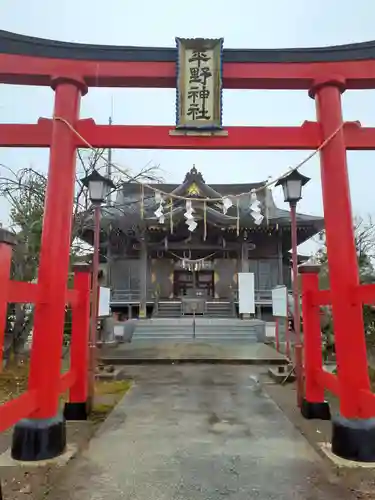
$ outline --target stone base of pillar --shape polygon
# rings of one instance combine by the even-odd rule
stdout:
[[[369,419],[349,419],[339,416],[332,419],[332,452],[337,456],[344,459],[359,462],[375,462],[375,418]]]
[[[11,451],[11,456],[14,460],[30,462],[51,459],[59,456],[63,454],[66,448],[66,423],[64,415],[60,414],[55,417],[47,419],[23,419],[16,424],[13,431]]]
[[[310,402],[303,398],[301,406],[301,415],[306,419],[310,419],[331,420],[331,414],[329,405],[327,401],[321,402]]]
[[[69,421],[83,421],[87,420],[89,412],[88,411],[88,406],[87,402],[81,403],[75,403],[67,402],[64,406],[64,418]]]

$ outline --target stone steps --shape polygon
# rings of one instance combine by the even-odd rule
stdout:
[[[206,316],[215,318],[230,318],[234,317],[234,312],[232,304],[229,302],[207,302],[206,305]]]
[[[182,313],[182,309],[181,302],[176,302],[170,301],[172,302],[159,302],[158,306],[158,310],[155,316],[155,317],[160,318],[176,318],[181,317]]]
[[[189,341],[220,342],[263,342],[265,339],[265,323],[258,320],[249,320],[210,318],[196,318],[196,319],[184,317],[175,319],[161,318],[156,318],[145,320],[137,320],[133,337],[133,342],[140,341],[166,341],[175,342],[185,340]]]

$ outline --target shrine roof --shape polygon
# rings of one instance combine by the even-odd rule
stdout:
[[[236,195],[249,192],[253,189],[257,189],[263,187],[266,182],[255,182],[253,183],[248,183],[228,184],[224,183],[218,184],[214,183],[205,185],[208,186],[218,194],[221,196],[230,195]],[[148,183],[151,187],[162,191],[166,193],[173,193],[183,184],[161,183]],[[140,191],[140,184],[131,182],[124,184],[123,191],[125,197],[135,195],[139,195]],[[145,193],[150,193],[146,186]]]
[[[177,48],[167,47],[113,46],[65,42],[22,35],[6,31],[0,29],[0,53],[60,59],[131,62],[175,62],[177,58]],[[296,63],[348,61],[375,59],[375,41],[333,46],[305,48],[266,49],[223,49],[223,61],[230,63]]]
[[[149,186],[165,193],[171,193],[184,196],[211,198],[220,198],[225,196],[245,194],[239,198],[239,209],[240,223],[242,227],[249,227],[254,226],[254,220],[251,214],[250,190],[264,187],[256,194],[261,204],[262,213],[268,221],[274,224],[290,225],[290,211],[278,208],[275,204],[271,190],[265,187],[266,181],[249,183],[223,184],[206,184],[201,174],[193,167],[186,175],[183,184],[159,183],[149,184]],[[141,212],[141,186],[137,183],[127,183],[119,193],[115,205],[110,211],[115,216],[116,212],[125,216],[139,217]],[[220,202],[207,203],[206,211],[207,221],[225,226],[234,224],[237,217],[237,209],[234,204],[224,215]],[[144,187],[143,207],[145,219],[151,220],[156,219],[154,213],[157,207],[154,191],[150,188]],[[313,226],[317,232],[324,228],[324,221],[322,217],[300,213],[297,213],[297,224],[304,226]],[[176,199],[173,203],[172,213],[168,207],[165,214],[167,221],[171,213],[174,220],[182,219],[185,211],[183,200]],[[203,213],[203,202],[200,207],[197,203],[196,210]],[[189,189],[193,190],[190,194],[186,194]]]

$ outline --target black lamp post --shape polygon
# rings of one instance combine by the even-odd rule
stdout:
[[[300,173],[296,170],[292,170],[291,172],[280,178],[276,184],[276,186],[281,186],[283,190],[284,197],[284,201],[295,207],[297,203],[302,197],[302,187],[307,184],[311,179]]]
[[[92,404],[94,389],[96,362],[96,344],[97,324],[98,302],[98,290],[99,286],[98,282],[99,262],[100,234],[101,205],[104,203],[111,189],[116,188],[111,180],[101,175],[97,170],[93,170],[90,174],[81,180],[82,184],[88,188],[89,198],[94,208],[94,233],[92,269],[91,307],[90,324],[90,363],[89,386],[89,402]]]
[[[304,392],[303,381],[303,358],[301,332],[300,315],[300,302],[299,297],[298,274],[297,241],[297,232],[296,209],[297,202],[302,198],[302,187],[308,183],[310,179],[297,171],[299,170],[292,170],[290,173],[279,179],[275,186],[282,186],[284,197],[284,201],[289,203],[291,216],[292,261],[293,281],[293,292],[294,312],[293,316],[295,337],[295,366],[297,382],[297,402],[299,407],[301,407]]]

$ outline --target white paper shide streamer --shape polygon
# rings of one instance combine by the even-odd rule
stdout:
[[[228,197],[224,197],[222,200],[222,207],[224,216],[226,214],[227,214],[228,209],[232,207],[233,205],[233,204],[232,200]]]
[[[158,218],[158,222],[161,224],[164,224],[165,220],[164,207],[164,200],[161,194],[161,193],[156,191],[155,194],[155,199],[156,203],[159,203],[159,207],[157,209],[154,213],[154,215]]]
[[[250,206],[251,214],[254,219],[254,223],[257,225],[261,224],[264,218],[264,217],[261,213],[261,204],[257,197],[257,195],[254,189],[251,191],[250,200]]]
[[[184,216],[186,220],[186,224],[188,227],[188,231],[192,232],[196,229],[198,225],[194,218],[194,211],[191,200],[187,200],[186,203],[186,211],[184,214]]]

